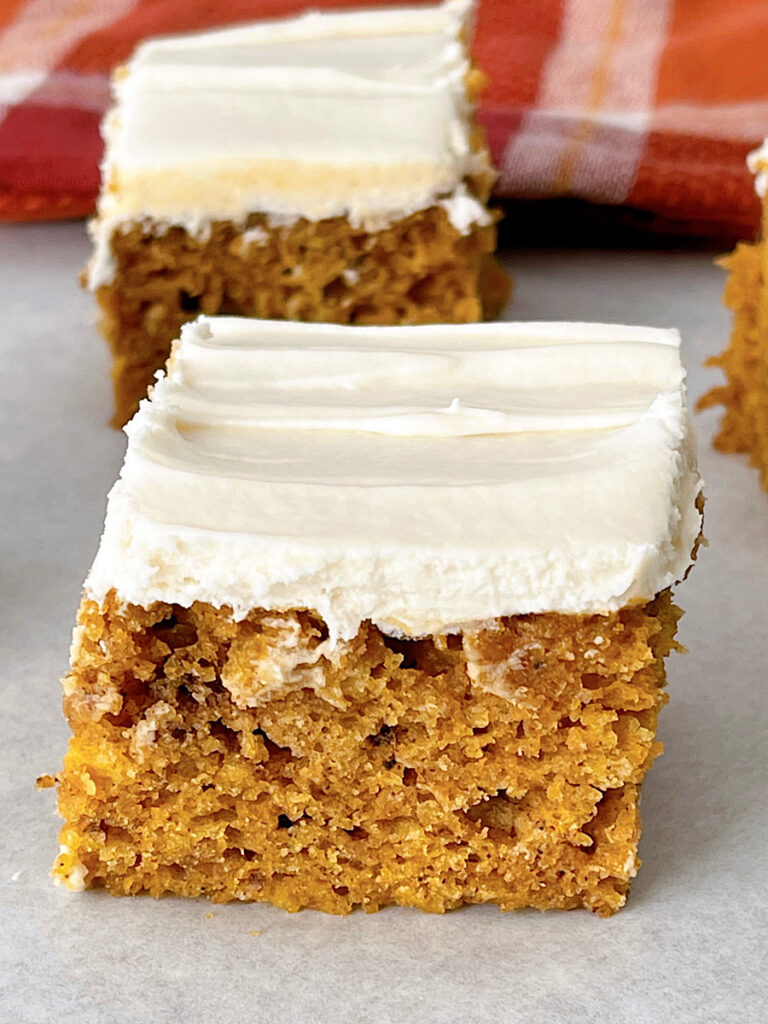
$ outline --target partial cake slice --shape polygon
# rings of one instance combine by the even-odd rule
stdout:
[[[711,390],[699,403],[700,409],[721,403],[726,409],[715,444],[722,451],[747,453],[752,464],[758,468],[763,488],[768,492],[768,243],[765,238],[768,221],[768,199],[765,194],[768,181],[768,139],[761,148],[749,155],[749,167],[756,175],[756,187],[762,203],[762,235],[756,242],[742,242],[721,263],[729,272],[724,299],[726,306],[734,312],[733,323],[729,344],[724,352],[710,360],[708,364],[722,368],[726,377],[726,383]]]
[[[654,734],[677,617],[669,589],[686,574],[701,529],[700,483],[686,405],[678,335],[673,331],[586,324],[510,324],[385,328],[206,318],[185,327],[167,369],[130,425],[126,463],[109,499],[105,529],[80,608],[64,705],[73,733],[58,786],[64,824],[55,875],[73,887],[105,886],[115,893],[177,893],[343,912],[395,903],[439,911],[464,903],[497,902],[502,908],[586,906],[606,915],[621,907],[637,865],[639,784],[659,748]]]
[[[95,250],[86,275],[101,307],[101,325],[114,353],[115,422],[124,423],[134,411],[184,322],[200,314],[230,313],[308,321],[383,324],[476,321],[501,309],[508,291],[506,277],[489,261],[496,241],[495,216],[485,207],[494,176],[483,134],[474,121],[473,104],[482,76],[471,68],[465,44],[471,0],[450,0],[438,6],[318,14],[146,42],[115,78],[115,106],[106,119],[102,194],[93,228]]]

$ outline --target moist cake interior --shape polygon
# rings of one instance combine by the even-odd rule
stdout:
[[[648,604],[601,616],[531,615],[500,619],[472,632],[417,640],[393,640],[367,622],[337,657],[312,657],[326,635],[322,621],[310,613],[253,612],[241,622],[209,605],[124,607],[111,596],[102,609],[87,599],[81,607],[72,674],[65,680],[65,711],[74,732],[60,785],[60,809],[65,821],[55,873],[72,887],[103,886],[117,894],[205,894],[213,900],[267,900],[290,911],[308,907],[341,914],[360,906],[371,912],[391,903],[440,912],[464,903],[496,902],[503,908],[584,906],[605,916],[621,907],[637,865],[639,784],[661,745],[654,740],[658,712],[664,701],[664,658],[673,647],[677,612],[667,592]]]

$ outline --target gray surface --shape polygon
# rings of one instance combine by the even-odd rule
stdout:
[[[274,1021],[391,1024],[418,1022],[658,1022],[766,1021],[766,680],[768,661],[768,501],[742,459],[715,455],[708,445],[717,414],[698,417],[703,469],[708,483],[707,533],[711,543],[679,596],[687,611],[680,634],[691,653],[670,660],[670,703],[661,720],[667,751],[645,783],[642,868],[625,911],[605,922],[582,912],[502,914],[492,908],[474,908],[437,917],[397,909],[339,920],[312,912],[292,916],[269,907],[242,905],[213,908],[201,901],[117,900],[100,893],[70,894],[52,885],[47,874],[57,848],[53,793],[33,790],[35,775],[58,768],[67,738],[58,693],[80,588],[97,543],[107,491],[119,468],[124,438],[108,428],[107,355],[92,325],[92,304],[74,281],[88,251],[82,226],[69,224],[0,228],[0,450],[4,472],[0,498],[2,653],[5,722],[0,741],[0,1020],[5,1023],[71,1020],[77,1024]],[[517,282],[516,317],[614,320],[681,327],[694,398],[717,378],[700,367],[705,356],[723,347],[729,321],[719,302],[723,278],[707,254],[510,253]]]

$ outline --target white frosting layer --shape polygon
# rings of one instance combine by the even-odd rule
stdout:
[[[146,605],[154,601],[230,605],[238,619],[253,609],[313,608],[326,620],[332,639],[352,637],[366,618],[388,632],[419,636],[509,614],[549,611],[602,613],[651,596],[684,576],[701,524],[695,502],[701,486],[687,409],[677,332],[597,324],[496,324],[392,328],[348,327],[228,318],[202,319],[184,328],[168,368],[127,429],[130,439],[123,471],[110,496],[102,543],[85,588],[98,601],[113,587],[125,601]]]
[[[473,153],[470,142],[471,113],[466,94],[467,54],[461,38],[472,0],[450,0],[438,6],[338,13],[311,13],[287,21],[258,23],[213,32],[153,40],[139,47],[126,69],[115,78],[115,105],[103,124],[106,148],[90,282],[92,288],[112,278],[108,239],[119,225],[147,218],[162,224],[178,224],[197,234],[213,219],[241,220],[252,212],[315,220],[347,214],[353,222],[375,227],[440,202],[461,232],[489,220],[485,207],[467,193],[462,181],[488,157]]]
[[[768,139],[766,139],[760,147],[750,152],[747,158],[747,164],[749,169],[755,176],[755,189],[757,193],[761,198],[765,196],[768,185]]]

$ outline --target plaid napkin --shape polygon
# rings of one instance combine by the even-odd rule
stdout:
[[[503,197],[546,199],[565,196],[645,212],[647,221],[674,225],[683,232],[725,237],[750,236],[758,228],[759,208],[744,161],[747,152],[768,134],[768,3],[764,0],[480,0],[474,53],[489,80],[480,112],[500,174],[496,193]],[[100,119],[109,101],[108,73],[148,36],[292,14],[310,7],[338,8],[383,5],[387,0],[111,0],[0,0],[0,219],[15,220],[82,216],[92,212],[99,184]]]

